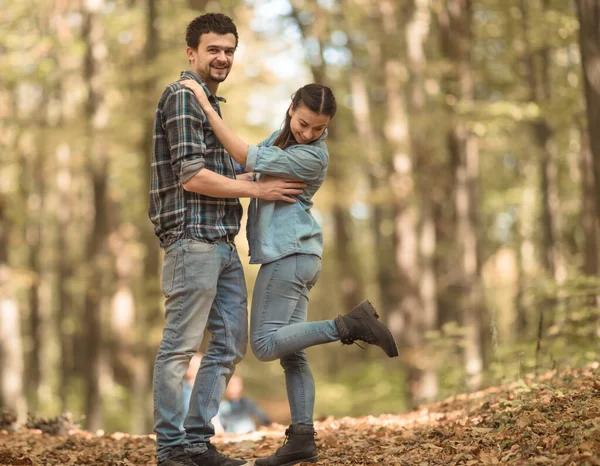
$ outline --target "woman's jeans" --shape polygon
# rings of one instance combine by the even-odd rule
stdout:
[[[153,387],[154,395],[154,426],[157,436],[157,456],[159,462],[167,458],[174,446],[182,446],[192,454],[204,452],[214,432],[211,420],[217,413],[224,391],[237,363],[243,358],[247,345],[248,322],[247,307],[247,295],[242,266],[235,245],[225,241],[209,243],[186,239],[178,241],[166,248],[162,279],[162,291],[166,299],[165,327],[155,363]],[[200,345],[205,328],[211,336],[207,351],[204,355],[192,389],[188,415],[183,423],[182,389],[183,379],[190,360]]]
[[[251,317],[251,348],[258,359],[265,362],[279,359],[284,370],[292,423],[313,424],[315,393],[314,381],[304,349],[308,347],[339,340],[339,333],[333,320],[313,322],[307,322],[308,293],[318,279],[321,269],[321,259],[316,255],[295,254],[261,266],[254,288]]]

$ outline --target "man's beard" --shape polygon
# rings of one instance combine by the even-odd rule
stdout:
[[[218,83],[225,81],[228,76],[230,69],[230,68],[221,69],[217,71],[214,68],[210,67],[208,75],[211,80],[215,82],[220,82]]]

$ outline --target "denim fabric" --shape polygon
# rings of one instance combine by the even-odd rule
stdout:
[[[159,461],[166,459],[174,446],[183,446],[191,453],[200,453],[206,450],[206,444],[215,433],[211,420],[216,414],[227,383],[234,371],[235,366],[245,355],[248,328],[247,295],[242,266],[235,245],[224,241],[209,243],[186,239],[179,240],[166,248],[162,279],[162,290],[166,300],[165,325],[155,364],[153,385],[154,397],[154,426],[157,436],[157,456]],[[188,414],[182,427],[183,414],[182,391],[183,378],[191,358],[200,346],[205,328],[212,336],[204,356],[192,390]]]
[[[270,175],[283,178],[301,179],[307,184],[302,194],[296,196],[296,203],[291,204],[283,201],[269,201],[262,199],[252,199],[248,210],[247,233],[250,250],[250,264],[264,264],[292,254],[300,253],[321,256],[323,247],[322,230],[312,215],[313,197],[324,181],[327,171],[329,156],[325,140],[327,131],[317,140],[309,144],[295,144],[283,150],[272,145],[280,131],[276,131],[267,139],[256,146],[249,145],[245,169],[261,175]]]
[[[315,398],[315,386],[304,348],[339,340],[339,333],[333,320],[307,322],[308,293],[317,281],[321,270],[321,260],[317,255],[295,254],[261,266],[254,288],[251,317],[251,348],[258,359],[265,362],[279,359],[284,370],[292,423],[312,424]]]

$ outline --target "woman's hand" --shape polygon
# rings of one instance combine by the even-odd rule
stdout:
[[[194,94],[198,100],[202,109],[206,112],[211,111],[212,107],[204,90],[198,82],[192,79],[187,79],[182,81],[181,80],[181,84],[194,92]]]
[[[221,143],[236,162],[242,165],[246,164],[248,149],[248,145],[237,136],[225,123],[220,116],[217,110],[213,108],[202,86],[196,81],[192,79],[187,79],[179,82],[184,86],[193,91],[207,119],[210,126]]]

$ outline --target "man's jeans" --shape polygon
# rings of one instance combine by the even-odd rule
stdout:
[[[184,446],[191,454],[204,452],[214,432],[211,420],[217,413],[226,385],[234,371],[235,366],[244,356],[247,344],[248,321],[247,310],[247,294],[242,267],[234,244],[226,242],[208,243],[187,239],[180,240],[166,248],[162,277],[162,290],[166,300],[165,326],[154,369],[154,426],[157,436],[157,456],[159,462],[167,458],[172,448],[176,446]],[[182,390],[183,378],[190,360],[200,345],[205,328],[211,335],[209,346],[203,358],[192,391],[188,414],[183,427]]]
[[[253,294],[251,318],[251,348],[258,359],[265,362],[279,359],[285,373],[286,386],[291,413],[292,423],[312,424],[315,398],[315,390],[314,381],[304,349],[311,346],[340,340],[339,332],[333,320],[313,322],[307,322],[308,291],[315,285],[321,270],[321,260],[317,255],[295,254],[261,266],[256,281]]]

